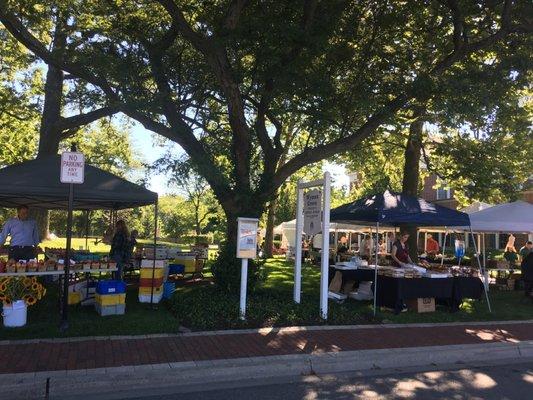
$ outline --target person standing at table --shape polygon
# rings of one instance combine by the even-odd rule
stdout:
[[[395,237],[395,233],[391,232],[388,232],[387,237],[386,243],[387,249],[387,253],[391,253],[392,251],[392,246],[393,246],[396,239]]]
[[[409,235],[407,232],[401,232],[399,238],[393,245],[391,255],[393,262],[394,266],[402,268],[407,266],[409,264],[414,264],[409,255],[409,248],[407,242]]]
[[[130,236],[126,224],[124,220],[118,220],[116,224],[115,231],[112,240],[110,254],[110,258],[117,263],[117,269],[118,269],[115,273],[115,279],[120,280],[122,279],[122,276],[124,265],[129,259],[130,247]]]
[[[373,244],[372,238],[367,233],[361,243],[360,254],[361,258],[366,259],[370,261],[372,256]]]
[[[522,276],[524,283],[525,296],[533,299],[533,251],[528,253],[528,255],[522,260],[521,264]]]
[[[434,257],[439,253],[440,249],[439,243],[434,239],[433,238],[431,234],[427,234],[426,249],[427,256]]]
[[[15,261],[24,260],[28,261],[37,257],[37,247],[40,241],[36,221],[32,219],[29,219],[29,209],[26,205],[22,205],[17,208],[17,217],[11,218],[6,222],[0,234],[0,245],[3,247],[8,236],[11,236],[11,239],[8,254],[9,259],[14,259]]]
[[[529,253],[531,253],[533,249],[533,242],[531,241],[527,241],[525,245],[519,250],[520,261],[523,262],[521,261],[525,260]]]

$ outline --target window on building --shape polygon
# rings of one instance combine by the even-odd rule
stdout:
[[[438,188],[437,191],[437,200],[439,200],[450,199],[451,197],[450,189],[440,188]]]

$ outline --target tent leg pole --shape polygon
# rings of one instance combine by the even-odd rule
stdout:
[[[486,286],[487,293],[490,289],[490,284],[488,271],[486,267],[486,248],[485,233],[483,233],[482,236],[482,245],[483,253],[482,251],[483,259],[483,268],[485,272],[486,276],[485,278],[487,282],[486,281],[487,288]]]
[[[377,292],[378,262],[378,244],[379,226],[379,222],[377,222],[376,227],[376,238],[375,259],[375,268],[374,285],[374,289],[373,293],[374,297],[373,302],[373,309],[374,317],[376,316],[377,308]]]
[[[153,305],[154,287],[155,274],[156,262],[156,255],[157,239],[158,217],[158,202],[157,200],[154,206],[154,238],[153,242],[154,248],[153,257],[152,276],[151,295],[150,302],[152,310],[157,309],[157,307]]]
[[[443,244],[442,254],[441,263],[441,267],[443,266],[445,254],[446,246],[447,233],[448,234],[447,230],[445,230],[445,232]]]
[[[87,251],[89,250],[88,245],[89,227],[89,210],[86,210],[85,215],[85,250]]]
[[[488,294],[488,288],[487,277],[485,273],[485,269],[481,264],[479,257],[479,253],[477,247],[475,239],[474,242],[475,250],[477,262],[481,272],[483,273],[484,290],[489,312],[492,313],[490,301]],[[470,232],[473,238],[473,236],[472,229],[470,225]]]

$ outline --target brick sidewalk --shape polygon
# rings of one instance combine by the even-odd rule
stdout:
[[[47,341],[23,343],[12,343],[0,345],[0,374],[61,370],[70,370],[193,361],[228,359],[293,354],[313,354],[359,350],[487,343],[492,342],[518,342],[533,339],[533,323],[528,323],[454,325],[430,327],[386,327],[351,329],[286,330],[265,332],[169,336],[148,338],[144,337],[134,338],[87,339],[68,341]]]

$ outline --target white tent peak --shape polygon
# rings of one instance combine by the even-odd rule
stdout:
[[[487,232],[528,233],[533,232],[533,205],[523,201],[512,202],[501,204],[476,212],[469,214],[470,218],[472,230],[478,232]]]

